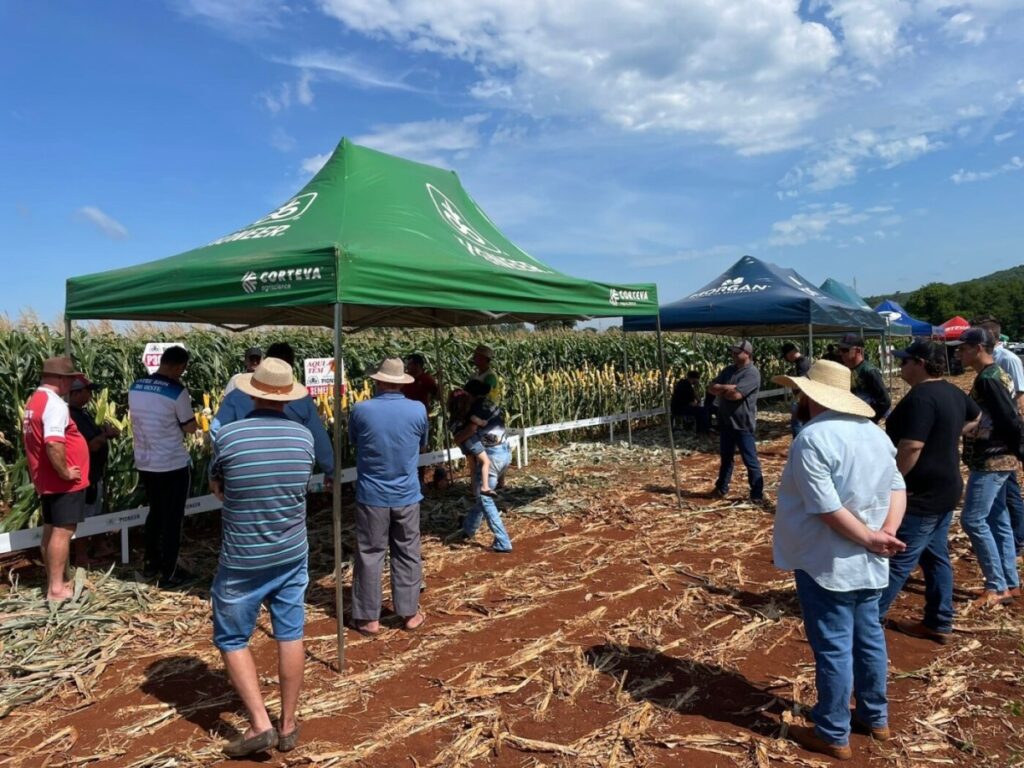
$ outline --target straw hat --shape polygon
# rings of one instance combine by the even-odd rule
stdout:
[[[407,384],[416,381],[413,377],[405,373],[405,367],[403,362],[400,358],[392,357],[383,360],[374,373],[370,374],[369,378],[382,382],[394,384]]]
[[[236,380],[236,388],[255,398],[274,401],[294,401],[305,397],[308,393],[305,387],[295,381],[292,367],[284,361],[276,358],[268,357],[263,360],[252,374],[240,374]]]
[[[489,360],[493,360],[495,354],[494,350],[490,346],[483,344],[478,344],[473,351],[473,356],[479,355],[484,357]]]
[[[773,377],[772,382],[791,388],[797,389],[824,408],[837,412],[869,418],[874,416],[873,409],[850,391],[851,377],[850,370],[844,365],[832,361],[820,360],[813,364],[806,377],[780,376]]]
[[[54,376],[75,377],[83,375],[82,373],[76,370],[71,359],[67,357],[52,357],[45,360],[42,367],[42,374]]]

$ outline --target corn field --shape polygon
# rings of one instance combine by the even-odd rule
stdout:
[[[662,403],[654,335],[579,331],[528,332],[484,329],[434,333],[425,331],[365,332],[346,337],[343,345],[348,386],[347,405],[372,396],[371,381],[365,377],[383,357],[422,353],[445,391],[466,381],[473,371],[470,359],[475,344],[487,343],[497,351],[493,368],[503,380],[503,403],[509,428],[514,428],[600,416],[625,411],[627,389],[633,411],[657,407]],[[288,341],[296,351],[297,376],[302,377],[301,360],[310,357],[329,357],[334,353],[330,333],[319,329],[276,329],[238,334],[209,330],[137,326],[118,332],[105,323],[73,331],[72,350],[77,367],[106,388],[95,396],[91,405],[98,423],[109,421],[121,429],[122,437],[112,442],[106,478],[107,511],[130,508],[143,501],[132,459],[131,432],[127,414],[127,390],[132,381],[146,373],[141,361],[144,344],[153,341],[182,341],[192,355],[185,377],[202,430],[187,440],[194,464],[195,493],[203,492],[209,452],[208,427],[229,377],[240,370],[244,351],[251,346],[265,347],[276,341]],[[22,451],[20,427],[25,402],[37,385],[42,364],[47,357],[64,353],[63,333],[46,325],[37,323],[0,327],[0,530],[14,530],[38,523],[39,510]],[[670,384],[690,369],[699,370],[705,383],[728,361],[727,339],[686,334],[666,334],[664,344]],[[757,356],[765,381],[780,370],[777,341],[760,343]],[[444,445],[439,404],[431,414],[433,447]],[[326,398],[318,398],[319,409],[330,429],[335,417]],[[352,463],[346,447],[342,457],[346,465]],[[630,367],[624,370],[624,346]]]

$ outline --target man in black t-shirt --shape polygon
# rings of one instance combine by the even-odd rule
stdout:
[[[700,373],[695,370],[690,370],[685,379],[680,379],[674,387],[670,405],[671,413],[674,426],[681,425],[684,419],[693,418],[697,434],[708,434],[710,427],[710,421],[708,410],[701,404],[700,381]]]
[[[876,413],[872,420],[877,423],[887,415],[891,405],[891,397],[885,385],[880,371],[865,357],[865,343],[863,338],[854,333],[848,333],[840,341],[838,347],[841,360],[852,372],[852,392],[871,406]]]
[[[959,441],[966,424],[971,424],[980,417],[980,408],[962,390],[942,379],[945,351],[941,345],[920,339],[894,355],[901,361],[901,377],[912,387],[887,418],[886,431],[897,448],[897,464],[907,484],[907,510],[898,531],[888,531],[906,544],[906,549],[890,559],[889,582],[879,601],[879,613],[883,618],[915,567],[920,564],[925,578],[925,614],[922,622],[891,622],[890,626],[906,634],[945,644],[951,636],[953,619],[953,573],[948,550],[948,531],[954,510],[964,490],[960,472]]]

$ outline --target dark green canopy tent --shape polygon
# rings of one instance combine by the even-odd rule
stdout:
[[[263,325],[308,325],[333,327],[335,340],[335,413],[341,413],[342,330],[372,327],[447,327],[566,318],[614,317],[657,314],[657,290],[653,284],[627,285],[586,281],[564,275],[530,256],[505,237],[463,188],[455,173],[357,146],[343,139],[324,167],[299,193],[275,210],[228,235],[193,250],[152,262],[67,280],[65,319],[69,355],[72,320],[109,319],[209,323],[236,330]],[[333,510],[339,669],[343,664],[341,549],[340,429],[334,429],[335,459]]]

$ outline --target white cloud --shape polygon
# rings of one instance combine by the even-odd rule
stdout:
[[[309,106],[313,104],[314,98],[311,86],[313,78],[312,72],[304,71],[301,75],[295,87],[295,91],[296,101],[303,106]]]
[[[274,60],[280,63],[303,69],[308,76],[313,70],[323,75],[337,78],[365,88],[376,88],[416,92],[417,88],[403,81],[401,77],[393,76],[379,70],[354,56],[342,56],[323,51],[310,51],[287,58]]]
[[[737,0],[727,5],[708,0],[680,3],[675,0],[652,0],[643,4],[606,0],[454,0],[444,3],[422,0],[320,0],[322,10],[369,37],[385,37],[416,52],[429,52],[465,61],[477,69],[478,78],[470,92],[479,99],[537,116],[597,116],[626,131],[664,131],[700,134],[749,154],[796,146],[804,142],[800,129],[817,115],[824,96],[819,83],[840,54],[838,43],[825,25],[800,18],[798,0]]]
[[[273,115],[289,109],[293,103],[307,107],[312,106],[315,97],[312,88],[312,83],[315,79],[313,73],[307,70],[303,70],[294,82],[284,82],[273,88],[258,94],[258,98],[266,109]]]
[[[123,240],[129,238],[129,232],[121,223],[98,208],[93,206],[83,206],[76,211],[76,218],[90,223],[110,239],[117,240]]]
[[[901,28],[912,12],[912,4],[898,0],[831,0],[826,16],[841,27],[844,40],[844,48],[850,56],[874,68],[878,68],[900,54],[908,51],[908,46],[902,41]]]
[[[1024,170],[1024,160],[1018,156],[1013,156],[1009,161],[993,169],[982,171],[967,171],[961,168],[950,177],[955,184],[969,183],[983,181],[1008,173],[1020,171]]]
[[[1000,133],[993,136],[993,141],[998,144],[1011,138],[1015,135],[1016,131],[1009,131]]]
[[[353,143],[361,144],[383,152],[434,165],[445,165],[447,153],[457,156],[466,151],[481,146],[480,124],[486,119],[487,115],[472,115],[457,121],[451,121],[443,119],[373,126],[372,132],[353,137]]]
[[[270,142],[273,147],[283,152],[290,152],[296,147],[296,140],[282,128],[278,126],[273,131],[271,135]]]
[[[173,6],[184,16],[199,19],[211,25],[235,35],[248,35],[266,32],[281,27],[282,18],[291,12],[291,7],[276,0],[181,0],[173,0]]]
[[[322,153],[306,158],[301,161],[301,169],[304,174],[310,175],[314,175],[319,172],[330,158],[332,153]]]
[[[772,224],[772,232],[765,243],[770,246],[795,246],[816,241],[832,241],[837,229],[852,227],[863,224],[873,227],[875,236],[887,229],[899,224],[903,219],[897,214],[890,213],[893,209],[888,206],[874,206],[859,211],[847,203],[833,203],[829,205],[807,205],[799,212],[784,220],[778,221]],[[851,238],[852,242],[860,244],[864,243],[864,235],[854,233]]]

